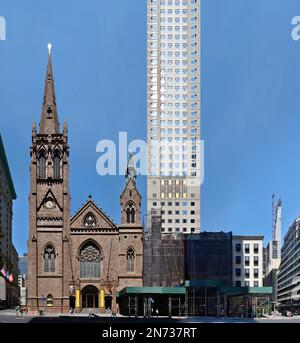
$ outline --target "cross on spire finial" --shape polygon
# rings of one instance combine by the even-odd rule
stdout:
[[[52,45],[50,42],[47,46],[48,48],[49,54],[51,54]]]

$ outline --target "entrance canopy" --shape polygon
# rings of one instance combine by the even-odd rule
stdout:
[[[152,294],[171,295],[185,295],[186,293],[186,288],[184,287],[126,287],[119,292],[119,297],[125,296],[128,295],[148,295]]]
[[[272,295],[273,291],[272,292],[272,287],[221,287],[220,291],[222,294],[231,295],[251,295],[255,296]]]
[[[222,285],[221,281],[210,279],[206,279],[208,280],[190,280],[192,281],[186,280],[185,283],[185,287],[189,288],[193,288],[197,289],[202,288],[218,288],[221,294],[229,296],[242,295],[251,295],[256,296],[271,295],[272,293],[272,287],[244,287],[226,286]]]

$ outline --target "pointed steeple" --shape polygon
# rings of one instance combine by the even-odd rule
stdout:
[[[126,175],[126,179],[127,181],[131,179],[135,182],[136,181],[137,173],[135,167],[134,158],[133,160],[133,155],[130,151],[129,153],[129,157],[127,166]]]
[[[53,72],[52,68],[51,53],[51,44],[49,43],[48,47],[49,51],[48,58],[47,70],[45,83],[45,87],[43,103],[41,117],[39,134],[59,134],[59,124],[56,103],[54,85]]]

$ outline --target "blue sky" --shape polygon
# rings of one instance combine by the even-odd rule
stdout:
[[[146,0],[91,0],[87,1],[69,0],[36,1],[32,0],[0,0],[0,15],[7,19],[7,41],[0,41],[0,95],[1,131],[18,197],[14,204],[13,238],[19,253],[25,252],[28,233],[29,151],[33,121],[39,121],[47,59],[47,45],[50,40],[53,44],[53,63],[60,122],[67,120],[69,125],[71,209],[73,213],[84,203],[90,193],[105,211],[118,222],[120,217],[119,196],[124,185],[124,177],[100,177],[96,172],[96,143],[103,138],[117,140],[119,131],[127,131],[130,139],[146,139]],[[300,74],[300,43],[291,39],[291,19],[300,14],[299,0],[202,0],[202,137],[205,141],[205,179],[202,189],[202,229],[209,231],[225,230],[240,234],[264,234],[268,240],[271,234],[271,196],[273,192],[283,199],[283,233],[300,212],[300,161],[299,157],[300,101],[298,82]],[[145,202],[146,196],[146,177],[140,177],[138,183]]]

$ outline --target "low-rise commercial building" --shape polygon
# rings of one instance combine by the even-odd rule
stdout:
[[[231,232],[203,232],[198,234],[174,235],[160,235],[161,218],[159,211],[152,212],[152,221],[151,230],[144,236],[144,287],[130,287],[119,292],[120,313],[128,315],[154,315],[158,313],[162,315],[215,316],[226,316],[255,317],[268,312],[271,306],[270,299],[272,292],[272,287],[262,287],[261,278],[256,285],[253,280],[245,278],[241,284],[236,286],[233,271],[233,260],[237,253],[233,251],[237,244],[242,245],[238,255],[243,256],[240,262],[249,260],[244,256],[252,256],[253,262],[249,268],[259,267],[258,276],[262,278],[262,245],[263,237],[233,236]],[[180,263],[183,257],[184,263]],[[182,283],[182,279],[186,280]]]
[[[237,287],[263,287],[263,244],[264,236],[233,236],[232,241],[233,246],[232,250],[233,254],[233,285]]]

